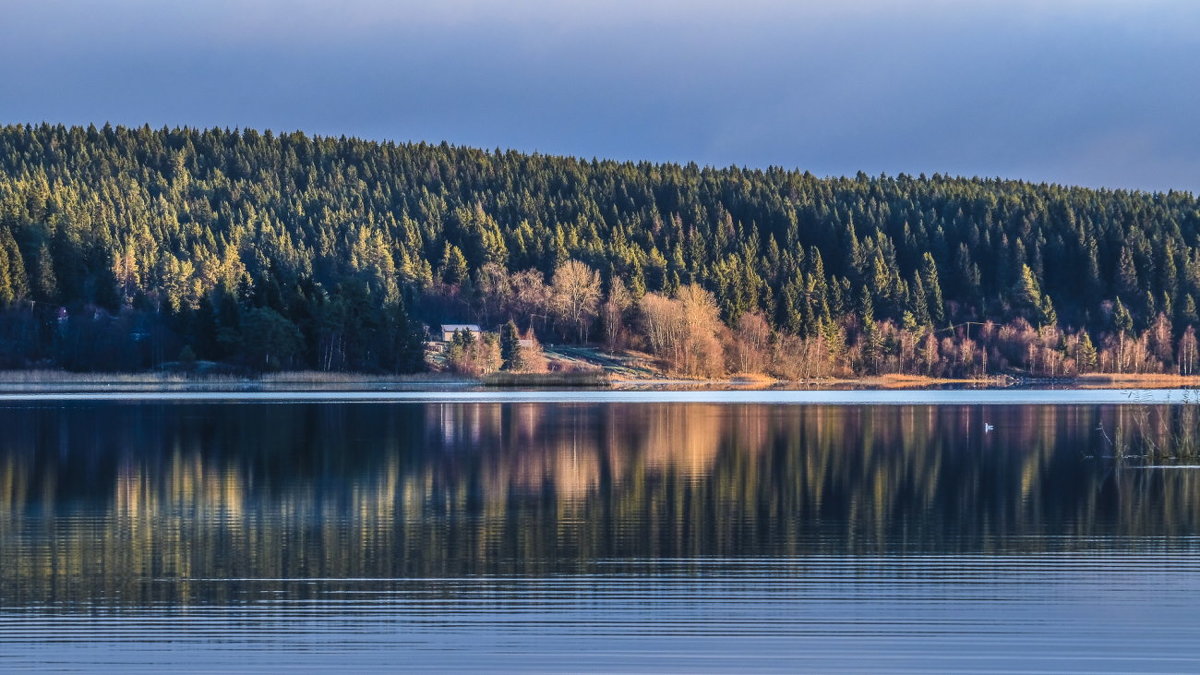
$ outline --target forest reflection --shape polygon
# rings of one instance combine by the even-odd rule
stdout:
[[[206,599],[185,580],[398,578],[498,574],[544,574],[648,567],[667,558],[888,554],[1000,553],[1090,548],[1112,536],[1144,538],[1148,547],[1184,540],[1200,526],[1200,471],[1137,469],[1095,456],[1107,454],[1105,433],[1127,428],[1138,406],[846,406],[484,403],[327,404],[93,404],[48,408],[17,405],[0,411],[0,603],[19,604],[106,598],[116,601]],[[1195,416],[1188,408],[1176,406],[1162,414]]]

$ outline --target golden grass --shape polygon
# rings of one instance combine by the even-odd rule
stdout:
[[[779,379],[765,374],[747,373],[738,373],[722,378],[692,378],[670,375],[652,379],[612,377],[612,382],[622,388],[633,388],[652,387],[656,388],[701,389],[712,388],[724,390],[745,389],[749,390],[773,388],[784,389],[820,389],[858,387],[882,389],[916,389],[952,385],[965,385],[999,387],[1009,386],[1014,382],[1005,375],[974,378],[937,378],[919,375],[887,374],[878,376],[813,378],[794,380]]]
[[[1184,375],[1161,373],[1142,373],[1138,374],[1116,373],[1090,373],[1076,376],[1073,380],[1074,384],[1083,388],[1123,388],[1127,387],[1148,388],[1165,388],[1200,387],[1200,375]]]
[[[874,387],[885,389],[900,389],[919,388],[950,385],[970,385],[1003,386],[1008,385],[1011,381],[1005,376],[991,376],[972,378],[942,378],[911,374],[884,374],[884,375],[855,378],[841,378],[820,381],[824,384],[850,385]]]
[[[751,383],[766,384],[778,382],[778,378],[762,373],[736,373],[729,376],[729,381],[736,383]]]

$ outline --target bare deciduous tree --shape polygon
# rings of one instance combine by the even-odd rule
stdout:
[[[519,323],[525,322],[526,327],[533,327],[536,321],[544,334],[546,327],[546,322],[549,317],[551,301],[550,290],[545,283],[542,273],[534,268],[514,273],[510,281],[511,291],[510,306],[508,310]]]
[[[633,300],[624,283],[618,278],[613,277],[607,298],[601,309],[601,314],[604,332],[604,345],[610,352],[625,348],[627,344],[628,331],[626,327],[626,313],[632,304]]]
[[[639,304],[643,329],[648,340],[651,352],[662,357],[670,358],[670,353],[679,343],[683,325],[680,306],[675,301],[654,293],[646,293]]]
[[[652,293],[644,296],[640,305],[643,322],[652,351],[665,361],[669,369],[680,374],[711,376],[724,372],[724,361],[718,332],[723,328],[715,301],[710,293],[695,284],[690,284],[679,289],[675,299],[668,299]]]
[[[523,366],[523,372],[534,373],[544,373],[548,371],[548,361],[532,329],[530,329],[524,335],[522,339],[521,354],[521,358]]]
[[[601,286],[599,274],[584,263],[574,260],[568,260],[555,270],[551,288],[553,305],[560,320],[566,329],[575,332],[580,342],[586,342],[589,330],[597,315]]]
[[[1200,361],[1200,353],[1198,353],[1198,343],[1195,328],[1189,325],[1181,338],[1178,345],[1177,359],[1179,366],[1179,371],[1181,375],[1194,375],[1197,369],[1198,361]]]
[[[744,373],[760,373],[764,372],[771,345],[772,332],[768,323],[760,312],[747,312],[739,318],[733,337],[730,366],[733,371]]]

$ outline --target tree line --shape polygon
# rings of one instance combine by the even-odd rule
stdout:
[[[523,339],[648,350],[670,370],[687,374],[772,371],[790,377],[897,372],[951,375],[1014,371],[1061,375],[1092,371],[1195,373],[1200,273],[1200,202],[1190,193],[1098,190],[995,179],[918,176],[821,178],[799,171],[604,161],[438,145],[396,143],[242,130],[9,125],[0,128],[0,367],[57,366],[74,369],[138,369],[199,360],[252,369],[296,368],[405,372],[424,368],[424,326],[471,320],[495,330],[511,319]]]

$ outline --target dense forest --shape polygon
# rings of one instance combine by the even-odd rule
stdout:
[[[1200,293],[1200,202],[1192,194],[1085,189],[994,179],[913,176],[818,178],[806,172],[601,161],[425,144],[401,144],[254,131],[10,125],[0,128],[0,368],[59,367],[76,370],[128,370],[213,361],[246,370],[297,369],[409,372],[426,368],[426,325],[474,322],[506,338],[454,339],[449,365],[474,372],[546,361],[514,354],[514,342],[594,343],[610,350],[646,350],[673,373],[700,375],[758,371],[789,378],[896,372],[958,376],[1001,371],[1063,376],[1088,371],[1193,373],[1200,364],[1195,333]]]

